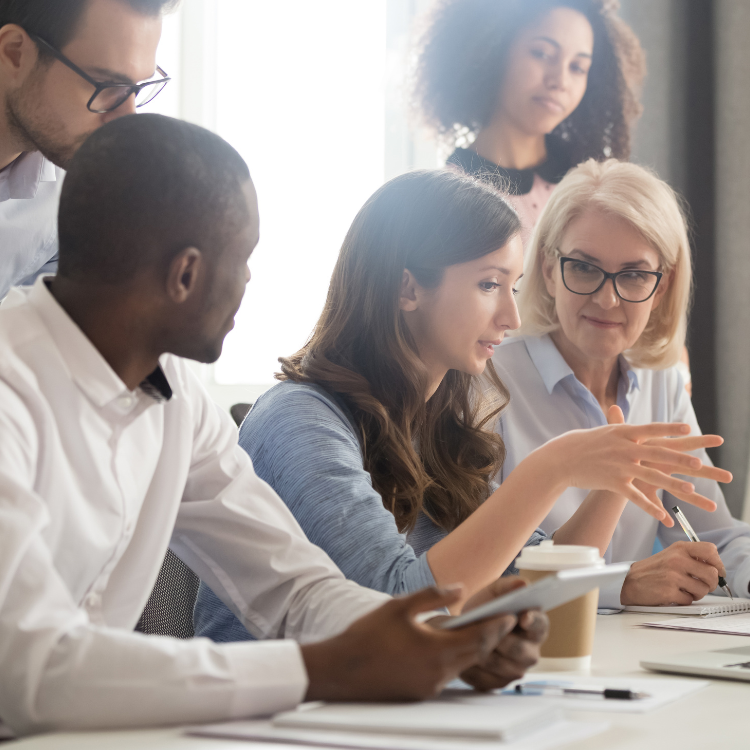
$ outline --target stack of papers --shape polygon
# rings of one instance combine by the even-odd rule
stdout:
[[[577,742],[604,731],[608,724],[564,721],[560,710],[547,702],[526,701],[521,698],[495,695],[489,704],[467,702],[450,698],[411,704],[305,704],[296,710],[279,714],[270,721],[241,721],[191,728],[188,733],[195,735],[272,742],[284,742],[318,747],[402,750],[465,750],[468,746],[485,750],[547,750],[565,744]]]
[[[702,618],[679,618],[645,623],[641,625],[648,627],[713,633],[731,635],[750,635],[750,614],[737,614],[724,617],[718,620]]]

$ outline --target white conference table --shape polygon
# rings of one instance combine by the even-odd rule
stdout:
[[[575,750],[695,750],[715,747],[723,750],[750,749],[750,682],[712,680],[710,686],[662,708],[645,714],[630,714],[611,712],[568,712],[570,718],[592,721],[607,721],[611,726],[606,732],[575,744]],[[639,668],[639,660],[684,652],[750,646],[750,636],[732,636],[664,630],[637,627],[641,622],[669,617],[624,613],[598,617],[592,674],[604,676],[653,675]],[[2,744],[3,750],[228,750],[251,747],[255,750],[274,750],[293,746],[261,743],[240,743],[226,740],[186,737],[177,728],[151,730],[48,734]]]

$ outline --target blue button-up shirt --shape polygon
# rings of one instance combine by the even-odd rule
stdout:
[[[57,213],[61,188],[63,183],[64,171],[52,164],[38,152],[28,152],[22,154],[12,163],[0,171],[0,301],[12,286],[30,284],[40,272],[55,272],[57,265]]]
[[[507,454],[500,478],[506,477],[518,463],[539,446],[568,431],[607,425],[606,416],[595,397],[577,378],[549,336],[535,337],[520,336],[509,339],[496,350],[493,360],[498,373],[510,391],[511,402],[501,419],[499,429],[505,441]],[[701,432],[681,375],[675,367],[662,370],[634,368],[621,356],[617,402],[628,424],[645,424],[655,422],[683,422],[691,425],[693,435]],[[682,503],[682,509],[702,541],[714,542],[728,571],[728,581],[732,591],[745,597],[750,597],[750,526],[732,518],[719,485],[714,481],[690,477],[698,492],[717,502],[717,511],[710,513]],[[657,538],[664,547],[686,538],[679,525],[667,528],[630,502],[624,511],[605,556],[607,562],[636,561],[650,556]],[[588,490],[570,487],[562,494],[540,527],[550,535],[571,517],[588,494]],[[619,607],[619,592],[601,593],[600,606]],[[665,507],[671,507],[675,501],[667,492],[663,498]],[[711,462],[704,450],[695,452],[705,464]]]

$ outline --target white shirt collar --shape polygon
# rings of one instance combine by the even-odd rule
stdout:
[[[12,199],[30,199],[36,196],[40,183],[45,182],[56,182],[58,178],[58,169],[39,152],[24,152],[5,168],[0,171],[0,201]]]
[[[98,407],[103,407],[120,397],[132,393],[114,371],[101,354],[59,304],[49,290],[45,282],[45,277],[39,277],[29,293],[29,301],[35,308],[58,345],[59,351],[72,378],[84,394]],[[139,387],[155,401],[168,400],[172,395],[170,386],[159,367]]]
[[[529,354],[541,377],[547,390],[551,395],[557,383],[568,377],[575,378],[575,374],[560,353],[550,336],[547,334],[540,337],[529,336],[524,338]],[[629,384],[627,394],[639,387],[637,374],[630,366],[624,356],[620,354],[619,363],[621,372]]]

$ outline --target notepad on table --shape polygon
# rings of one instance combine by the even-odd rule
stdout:
[[[722,596],[708,595],[689,605],[653,606],[628,605],[624,607],[624,611],[658,614],[672,614],[684,616],[694,616],[705,618],[720,617],[744,613],[750,613],[750,599],[738,599],[732,600]]]
[[[660,621],[641,623],[647,627],[710,633],[730,635],[743,635],[750,636],[750,612],[727,616],[718,621],[714,621],[704,617],[684,617]]]

